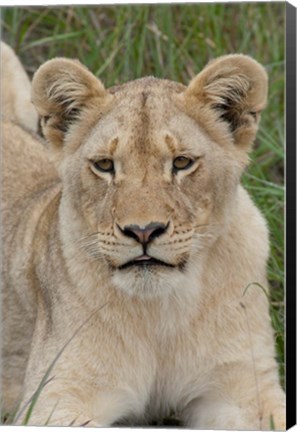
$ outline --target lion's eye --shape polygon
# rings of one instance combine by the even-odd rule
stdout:
[[[114,171],[114,164],[112,160],[110,159],[102,159],[100,160],[91,162],[94,169],[98,171],[105,172],[113,173]]]
[[[173,169],[174,171],[183,170],[190,168],[193,164],[194,162],[195,161],[187,157],[181,156],[179,157],[175,158],[173,162]]]

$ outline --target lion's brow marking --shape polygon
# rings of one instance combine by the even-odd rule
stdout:
[[[113,156],[116,151],[116,148],[117,150],[119,140],[118,137],[114,137],[116,138],[112,139],[109,145],[109,151],[111,156]]]
[[[168,134],[166,134],[165,138],[165,142],[169,150],[172,154],[174,154],[176,150],[176,146],[175,141],[172,136],[171,136]]]
[[[149,92],[142,91],[144,92],[141,93],[142,99],[142,108],[144,108],[146,104],[149,94]]]

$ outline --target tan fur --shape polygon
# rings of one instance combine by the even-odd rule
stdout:
[[[59,350],[65,347],[50,374],[51,379],[43,389],[30,419],[30,425],[44,425],[48,419],[51,425],[83,424],[105,426],[117,423],[143,424],[168,415],[172,409],[187,427],[202,429],[270,429],[271,416],[277,429],[285,429],[284,395],[279,384],[267,297],[257,283],[267,289],[266,266],[269,249],[266,223],[246,192],[240,185],[240,176],[248,160],[247,154],[256,133],[260,111],[266,103],[267,78],[263,68],[248,56],[230,55],[211,62],[188,86],[153,78],[144,78],[108,90],[84,67],[77,62],[64,59],[51,60],[40,67],[33,80],[32,99],[42,119],[43,131],[49,142],[49,151],[22,128],[8,121],[3,124],[5,170],[3,180],[4,222],[4,402],[11,407],[22,393],[22,405],[30,398]],[[148,244],[146,253],[172,266],[120,267],[144,253],[141,244],[123,232],[125,226],[136,225],[144,227],[153,222],[165,224],[167,229]],[[115,168],[114,174],[96,171],[91,161],[112,158]],[[173,173],[173,160],[180,156],[195,158],[192,167]],[[21,392],[24,366],[29,356],[24,385]],[[49,161],[54,153],[55,166]]]
[[[13,51],[8,45],[1,41],[0,43],[1,61],[1,114],[8,118],[17,122],[24,127],[37,133],[38,123],[38,115],[31,101],[31,97],[30,93],[31,85],[29,79],[22,66],[19,60]]]

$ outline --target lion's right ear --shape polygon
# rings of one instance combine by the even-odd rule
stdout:
[[[248,152],[257,132],[261,112],[266,105],[268,84],[268,76],[263,66],[249,56],[240,54],[232,54],[223,56],[211,61],[191,82],[184,93],[184,101],[192,110],[194,118],[201,118],[204,110],[204,125],[208,124],[208,128],[213,134],[219,121],[226,124],[236,147]]]
[[[41,117],[41,123],[44,135],[54,146],[61,146],[69,127],[79,118],[82,111],[87,107],[96,103],[99,107],[107,93],[102,83],[85,67],[77,61],[64,58],[56,58],[45,63],[38,69],[34,76],[32,84],[32,101]]]

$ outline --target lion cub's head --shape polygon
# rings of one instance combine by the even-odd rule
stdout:
[[[227,55],[212,61],[186,87],[177,83],[148,77],[106,90],[100,81],[78,62],[61,58],[46,62],[37,72],[33,81],[33,101],[42,119],[44,134],[59,159],[59,168],[63,184],[63,229],[68,233],[65,237],[78,251],[93,260],[99,260],[112,275],[114,284],[134,294],[145,295],[156,295],[183,284],[202,259],[205,251],[221,232],[230,217],[241,173],[247,161],[247,153],[255,137],[260,112],[266,104],[267,76],[262,66],[245,55]]]

